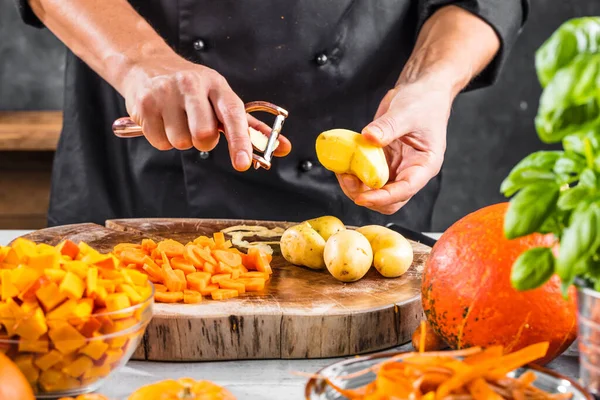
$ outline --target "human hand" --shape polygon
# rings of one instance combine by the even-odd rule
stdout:
[[[252,156],[252,146],[248,132],[249,126],[269,136],[271,128],[246,112],[242,101],[233,91],[223,76],[209,68],[192,63],[176,55],[149,60],[132,69],[125,79],[124,90],[127,110],[131,118],[142,127],[145,136],[152,146],[160,150],[168,150],[174,148],[184,151],[193,147],[201,151],[209,151],[215,148],[219,141],[220,135],[218,128],[219,122],[223,126],[233,166],[237,171],[245,171],[251,166]],[[280,144],[273,154],[280,157],[287,155],[291,149],[291,144],[284,136],[278,136]]]
[[[377,110],[374,121],[363,129],[362,134],[373,143],[383,147],[390,170],[389,181],[383,188],[374,190],[370,189],[354,176],[345,174],[337,175],[341,187],[344,193],[358,205],[389,215],[399,210],[440,171],[446,146],[446,131],[453,97],[452,90],[427,82],[413,82],[415,83],[400,84],[386,94]]]

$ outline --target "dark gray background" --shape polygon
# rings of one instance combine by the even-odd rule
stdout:
[[[531,12],[527,26],[515,47],[498,83],[493,87],[462,95],[455,103],[449,128],[443,187],[434,217],[434,230],[442,230],[464,215],[486,205],[504,200],[498,192],[500,183],[512,166],[525,155],[543,147],[536,135],[533,123],[541,90],[535,74],[534,63],[534,52],[561,23],[572,17],[592,15],[600,15],[600,0],[531,0]],[[50,33],[25,26],[19,19],[12,0],[0,0],[0,110],[60,109],[62,105],[63,69],[64,54],[62,46]]]

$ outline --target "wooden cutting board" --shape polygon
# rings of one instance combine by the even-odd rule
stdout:
[[[326,271],[316,271],[291,265],[280,256],[274,255],[272,263],[274,274],[264,291],[225,301],[214,301],[207,299],[202,304],[155,304],[153,318],[139,347],[134,355],[134,359],[165,361],[184,361],[282,358],[291,359],[333,357],[353,355],[386,349],[408,342],[423,315],[420,297],[421,272],[430,248],[412,241],[415,254],[413,265],[402,277],[394,279],[383,278],[373,269],[360,281],[348,284],[337,281]],[[292,223],[267,221],[192,219],[124,219],[106,221],[106,227],[94,224],[79,224],[44,229],[25,236],[37,242],[56,244],[65,239],[84,241],[100,251],[108,252],[119,242],[138,242],[147,237],[159,240],[170,238],[186,243],[201,235],[207,235],[233,225],[257,225],[286,228]]]

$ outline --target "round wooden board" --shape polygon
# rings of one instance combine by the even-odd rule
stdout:
[[[153,318],[134,356],[137,360],[181,361],[259,359],[291,359],[333,357],[360,354],[386,349],[408,342],[423,315],[420,297],[421,272],[430,248],[421,244],[412,242],[415,255],[413,264],[407,273],[397,279],[387,279],[380,276],[374,268],[360,281],[348,284],[337,281],[326,271],[316,271],[291,265],[280,256],[274,255],[272,264],[274,272],[264,291],[225,301],[214,301],[207,299],[202,304],[155,304]],[[79,224],[44,229],[24,236],[34,241],[56,244],[65,239],[84,241],[100,251],[110,251],[119,242],[138,242],[147,237],[159,240],[170,238],[186,243],[201,235],[207,235],[233,225],[257,225],[286,228],[292,224],[287,222],[197,219],[123,219],[106,221],[106,228],[95,224]]]

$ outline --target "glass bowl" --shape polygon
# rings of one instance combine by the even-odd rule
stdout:
[[[375,379],[375,373],[368,373],[353,378],[341,380],[337,377],[346,375],[369,368],[385,360],[404,353],[398,351],[393,353],[386,353],[370,356],[358,357],[341,361],[330,365],[320,370],[316,374],[331,379],[333,383],[344,389],[354,389],[366,385]],[[573,393],[572,400],[595,400],[592,396],[576,382],[553,371],[533,365],[529,365],[511,372],[508,376],[517,377],[530,370],[536,373],[537,379],[532,385],[553,394],[564,393]],[[346,398],[328,385],[324,379],[314,378],[309,379],[305,388],[305,400],[341,400]]]
[[[0,351],[4,353],[18,366],[30,383],[38,399],[70,397],[95,391],[102,385],[106,378],[127,363],[137,348],[151,319],[154,300],[154,286],[148,281],[151,289],[150,296],[136,305],[116,311],[92,314],[81,318],[55,319],[47,320],[48,332],[35,340],[26,339],[31,329],[35,329],[32,320],[36,314],[31,312],[27,318],[17,319],[5,318],[0,314],[0,326],[9,326],[22,335],[13,333],[10,337],[5,333],[0,336]]]

